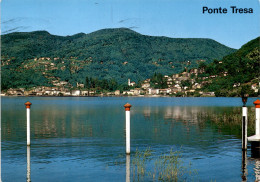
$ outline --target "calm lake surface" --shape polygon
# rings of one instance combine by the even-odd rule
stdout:
[[[150,147],[154,157],[170,151],[181,151],[183,164],[188,166],[191,162],[191,169],[196,170],[198,174],[194,176],[187,176],[187,181],[242,181],[242,176],[246,175],[247,181],[255,181],[260,174],[260,161],[251,157],[251,152],[249,147],[246,158],[246,167],[244,174],[242,168],[243,164],[242,160],[241,139],[231,133],[222,132],[213,124],[209,122],[201,124],[198,114],[202,112],[221,112],[233,109],[242,105],[240,98],[170,98],[166,97],[154,98],[118,97],[16,97],[1,97],[2,149],[2,182],[26,181],[28,177],[32,181],[42,182],[51,181],[59,182],[84,181],[127,181],[126,172],[125,137],[125,113],[123,105],[127,103],[132,104],[131,113],[131,160],[136,150],[144,150]],[[26,111],[24,102],[31,101],[31,147],[27,149],[26,142]],[[256,98],[250,98],[247,105],[252,106]],[[130,171],[130,182],[134,179]],[[26,170],[29,162],[30,170]]]

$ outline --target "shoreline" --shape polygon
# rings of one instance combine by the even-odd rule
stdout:
[[[26,96],[18,95],[17,96],[13,95],[1,95],[1,97],[135,97],[139,98],[137,97],[145,98],[143,97],[151,98],[168,97],[175,97],[177,96],[161,95],[147,95],[131,96],[126,96],[122,95],[116,96],[115,95],[111,96],[99,96],[101,95],[93,96],[50,96],[52,95],[44,96],[40,96],[30,95]],[[190,96],[182,96],[178,98],[185,97],[196,98],[200,98],[209,97],[216,98],[216,96],[202,96],[198,97]],[[241,98],[239,97],[232,97],[235,98]]]

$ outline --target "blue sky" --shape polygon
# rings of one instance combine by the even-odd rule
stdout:
[[[38,30],[46,30],[52,34],[59,35],[71,35],[82,32],[85,33],[90,33],[97,30],[105,28],[118,28],[123,27],[130,28],[142,34],[156,36],[164,36],[176,38],[210,38],[230,47],[235,48],[239,48],[247,42],[259,36],[260,32],[260,0],[2,0],[1,5],[1,30],[2,34],[15,31],[28,32]],[[202,6],[207,6],[210,8],[228,8],[228,14],[202,14]],[[240,8],[253,8],[254,14],[232,14],[229,6],[236,6]]]

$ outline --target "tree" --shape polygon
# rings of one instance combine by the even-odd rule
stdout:
[[[182,87],[186,87],[190,88],[192,84],[191,83],[189,80],[182,80],[181,83]]]
[[[85,88],[89,89],[90,87],[90,81],[88,77],[86,77],[85,82]]]
[[[169,87],[167,85],[167,79],[165,78],[164,77],[161,73],[157,73],[155,72],[151,79],[151,82],[154,88],[165,88]]]

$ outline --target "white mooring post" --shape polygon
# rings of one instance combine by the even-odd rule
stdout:
[[[126,154],[130,154],[130,112],[131,104],[128,103],[124,105],[125,109],[126,121]]]
[[[254,103],[255,105],[255,135],[248,137],[248,141],[252,142],[251,143],[251,156],[254,158],[260,158],[260,100],[257,99]]]
[[[242,109],[242,150],[247,150],[247,128],[248,122],[247,111],[247,107],[243,106]]]
[[[26,102],[25,105],[26,105],[27,115],[27,146],[30,146],[30,109],[31,103],[30,102]]]
[[[256,141],[260,142],[260,100],[257,99],[254,103],[255,105],[255,135],[254,135],[250,137],[248,137],[248,141]]]
[[[255,105],[255,113],[256,119],[255,134],[260,137],[260,100],[257,99],[254,103]]]

